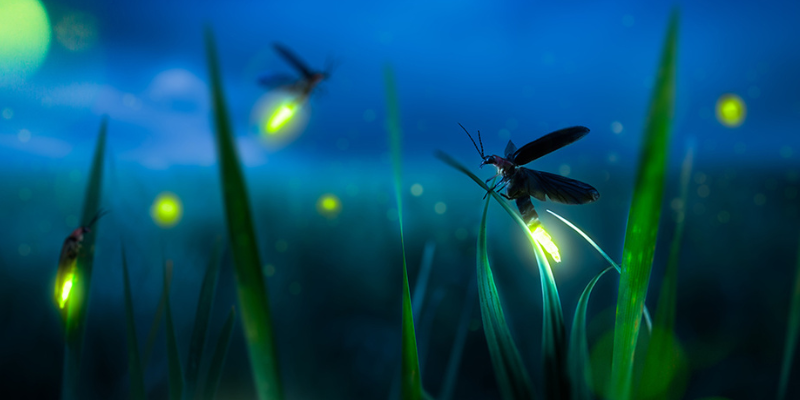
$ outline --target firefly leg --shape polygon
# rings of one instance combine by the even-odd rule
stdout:
[[[529,196],[524,196],[524,197],[516,199],[516,203],[519,210],[526,225],[530,225],[533,221],[538,220],[539,216],[535,210],[533,205]]]

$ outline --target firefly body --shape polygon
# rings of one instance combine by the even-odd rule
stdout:
[[[88,224],[77,228],[65,239],[60,253],[56,283],[55,290],[55,298],[62,312],[66,313],[65,306],[74,282],[77,259],[81,250],[85,234],[91,232],[91,227],[105,212],[99,212]]]
[[[500,185],[499,191],[506,187],[506,194],[499,193],[509,200],[515,200],[523,219],[529,226],[538,220],[538,215],[531,201],[531,196],[540,201],[544,201],[548,198],[552,201],[567,204],[584,204],[592,202],[599,198],[599,192],[592,186],[582,182],[559,175],[522,167],[524,165],[584,137],[589,131],[587,127],[578,126],[562,129],[548,134],[519,148],[509,141],[502,157],[498,155],[485,156],[478,131],[480,149],[463,126],[481,156],[483,160],[480,166],[487,165],[495,165],[498,174],[487,180],[487,183],[499,175],[501,180],[491,190],[495,189]]]
[[[276,42],[273,46],[276,52],[300,74],[299,78],[284,74],[264,74],[259,79],[259,83],[264,86],[271,88],[276,87],[281,87],[293,93],[298,94],[298,102],[301,102],[309,97],[310,95],[321,82],[329,78],[332,71],[332,66],[330,63],[325,71],[315,71],[311,69],[295,54],[286,47]]]

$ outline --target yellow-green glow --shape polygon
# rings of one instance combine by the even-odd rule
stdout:
[[[342,206],[340,199],[336,196],[332,194],[328,193],[321,196],[318,200],[316,204],[317,211],[319,214],[328,218],[335,218],[340,213]]]
[[[716,116],[719,122],[725,126],[733,128],[739,126],[744,122],[746,115],[746,106],[742,98],[734,94],[723,94],[718,100],[716,104]]]
[[[174,226],[179,222],[182,216],[182,204],[179,198],[174,193],[168,192],[164,192],[157,196],[151,207],[151,216],[156,224],[162,227],[167,228]]]
[[[552,240],[550,236],[544,229],[541,224],[532,231],[532,236],[536,241],[540,245],[547,251],[556,262],[560,262],[561,260],[558,248]]]
[[[64,282],[61,289],[59,300],[59,308],[63,309],[69,297],[71,290],[73,286],[74,272],[68,273]]]
[[[298,104],[293,102],[289,102],[281,105],[272,115],[267,122],[265,131],[269,134],[277,133],[287,122],[289,122],[296,113],[299,108]]]
[[[41,3],[36,0],[0,0],[0,87],[36,71],[44,59],[49,49],[51,30],[47,14]]]

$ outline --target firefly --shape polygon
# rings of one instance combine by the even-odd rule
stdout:
[[[75,275],[78,256],[81,250],[85,234],[91,232],[91,228],[98,219],[108,212],[98,211],[94,218],[87,224],[77,228],[65,239],[60,253],[56,283],[55,288],[55,300],[61,310],[63,311],[68,301],[73,288],[75,284]]]
[[[286,74],[265,73],[259,77],[258,82],[261,85],[268,88],[274,88],[279,87],[298,95],[297,104],[303,103],[318,86],[322,82],[330,77],[334,67],[333,62],[328,62],[324,71],[315,71],[308,67],[306,63],[302,60],[294,53],[282,44],[274,43],[273,47],[280,57],[299,73],[299,78]]]

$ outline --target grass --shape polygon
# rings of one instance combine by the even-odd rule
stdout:
[[[69,299],[66,304],[67,312],[65,327],[65,350],[62,380],[62,400],[80,399],[79,388],[79,377],[82,349],[85,332],[85,323],[88,311],[90,288],[95,248],[95,240],[97,236],[100,223],[99,221],[84,237],[82,248],[78,255],[74,280]],[[101,204],[102,182],[107,126],[108,120],[105,116],[101,123],[90,171],[90,175],[84,198],[84,206],[81,222],[88,223],[97,213]]]
[[[216,144],[229,241],[232,248],[241,318],[258,398],[262,400],[279,400],[284,398],[271,315],[266,287],[262,275],[262,266],[258,250],[258,243],[253,225],[248,193],[237,150],[235,146],[234,135],[224,97],[221,72],[218,62],[216,47],[211,29],[207,28],[205,36],[205,42],[209,72]]]
[[[128,350],[128,361],[131,392],[130,396],[132,400],[143,400],[146,398],[144,381],[144,376],[138,348],[132,298],[130,286],[130,280],[125,253],[123,247],[122,254],[123,276],[124,290],[127,340]]]
[[[788,317],[788,321],[784,352],[778,391],[777,399],[782,400],[786,398],[786,394],[791,368],[798,337],[798,332],[800,332],[800,244],[798,247],[798,255],[795,280],[793,286],[791,304]]]

